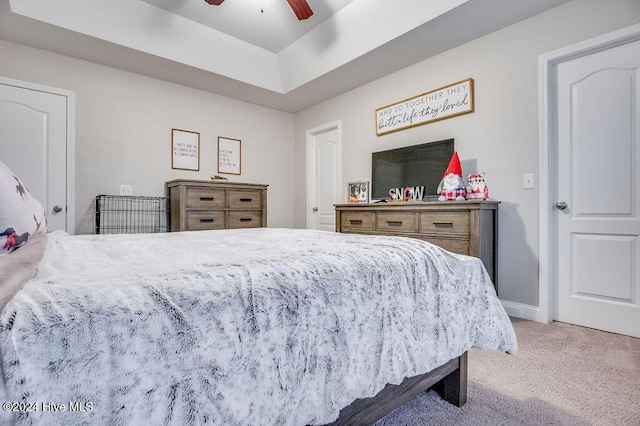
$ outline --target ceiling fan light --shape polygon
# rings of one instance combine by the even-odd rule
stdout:
[[[218,6],[222,4],[225,1],[223,0],[206,0],[204,1],[210,5],[214,5]]]

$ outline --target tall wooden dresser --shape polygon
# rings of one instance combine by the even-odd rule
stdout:
[[[179,179],[165,182],[165,193],[170,199],[171,231],[211,230],[221,229],[267,227],[267,185],[230,182],[222,180],[214,180],[208,181]]]
[[[497,292],[498,287],[497,272],[498,213],[499,201],[450,201],[444,202],[388,203],[366,204],[335,204],[336,216],[336,232],[380,235],[394,235],[421,239],[432,243],[452,252],[477,257],[482,260],[492,280]]]

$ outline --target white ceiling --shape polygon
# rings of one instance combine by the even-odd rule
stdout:
[[[315,15],[305,21],[298,21],[285,0],[227,0],[220,6],[210,6],[201,0],[10,0],[0,0],[0,38],[108,65],[285,111],[295,112],[434,55],[564,3],[569,0],[350,0],[308,0]]]
[[[238,39],[268,50],[274,53],[278,53],[298,39],[332,16],[354,0],[307,0],[313,11],[313,17],[299,22],[286,0],[228,0],[219,6],[210,6],[203,0],[142,0],[148,3],[190,20],[220,31]]]

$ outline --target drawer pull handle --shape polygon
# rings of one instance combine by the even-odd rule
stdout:
[[[200,200],[203,201],[214,201],[214,197],[200,197]]]
[[[240,198],[240,202],[251,202],[252,200],[252,198]]]
[[[363,220],[355,220],[351,219],[350,222],[351,225],[361,225],[363,222]]]
[[[212,218],[200,218],[200,222],[203,223],[213,223],[214,221],[214,219]]]
[[[451,222],[433,222],[433,224],[437,227],[453,227],[453,223]]]
[[[388,226],[397,226],[401,227],[402,225],[402,221],[387,221]]]
[[[251,222],[252,220],[252,218],[240,218],[240,222]]]

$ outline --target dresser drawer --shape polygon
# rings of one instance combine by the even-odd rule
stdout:
[[[193,208],[206,209],[217,208],[224,208],[225,202],[225,191],[223,190],[203,187],[187,187],[186,192],[187,195],[186,200],[186,208]]]
[[[469,249],[470,245],[470,240],[465,240],[437,238],[428,237],[420,236],[419,238],[425,241],[427,241],[453,253],[465,255],[469,255],[470,251]]]
[[[262,215],[261,211],[252,211],[228,211],[228,228],[248,228],[261,227],[261,215]]]
[[[393,213],[381,212],[377,214],[376,221],[376,230],[387,232],[416,232],[418,228],[417,225],[417,215],[414,213]]]
[[[461,212],[426,212],[420,213],[420,233],[447,234],[469,235],[470,231],[469,218],[469,213],[465,211]]]
[[[260,191],[248,191],[228,190],[228,207],[232,209],[260,209],[262,206],[262,195]]]
[[[344,212],[341,216],[341,228],[349,230],[365,230],[372,231],[374,228],[374,213],[370,212]]]
[[[186,230],[204,230],[223,229],[225,228],[224,211],[187,211],[186,215],[187,221],[186,226]]]

